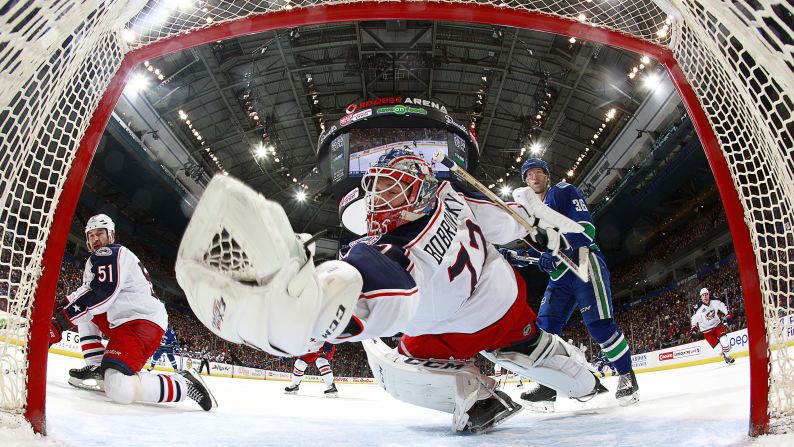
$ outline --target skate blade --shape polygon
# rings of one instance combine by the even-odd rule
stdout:
[[[297,391],[285,391],[284,394],[292,395],[296,395],[297,393]]]
[[[327,393],[326,392],[325,397],[332,398],[336,398],[338,397],[338,393]]]
[[[70,377],[67,382],[73,387],[85,390],[100,392],[104,391],[103,381],[92,380],[89,382],[86,382],[76,378]],[[90,382],[94,382],[96,383],[92,384]]]
[[[555,410],[555,406],[554,402],[531,402],[525,401],[525,405],[530,411],[538,413],[553,413]]]
[[[636,392],[632,394],[633,395],[623,397],[618,399],[618,404],[623,407],[628,406],[635,404],[639,401],[639,397],[637,392]]]

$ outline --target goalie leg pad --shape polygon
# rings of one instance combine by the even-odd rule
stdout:
[[[404,402],[453,414],[453,427],[455,431],[463,431],[469,427],[469,411],[477,401],[493,397],[497,381],[480,373],[478,368],[471,362],[455,360],[429,359],[420,359],[404,356],[386,345],[379,338],[362,342],[371,368],[378,384],[392,396]],[[512,409],[514,414],[520,407]]]
[[[480,353],[493,362],[501,365],[507,369],[545,385],[573,398],[585,398],[593,394],[596,390],[597,379],[590,371],[583,353],[577,348],[564,341],[558,336],[540,330],[538,337],[533,346],[500,349],[495,351],[484,351]]]

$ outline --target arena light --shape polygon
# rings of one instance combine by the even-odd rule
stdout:
[[[263,144],[259,144],[255,149],[255,157],[261,159],[266,157],[267,153],[267,151]]]
[[[124,40],[124,41],[129,43],[134,42],[137,38],[137,34],[133,30],[126,28],[121,31],[121,35]]]
[[[295,195],[296,200],[300,202],[301,202],[305,201],[306,197],[306,192],[301,190],[302,191],[298,191]]]
[[[542,152],[542,148],[540,144],[538,143],[533,143],[530,149],[533,155],[538,155]]]
[[[509,195],[512,190],[509,185],[505,185],[501,187],[500,192],[501,195],[505,196]]]
[[[658,73],[648,73],[644,78],[643,82],[646,89],[653,91],[655,91],[659,85],[661,77]]]
[[[148,81],[147,77],[142,73],[135,73],[130,79],[127,85],[130,93],[135,93],[143,91],[148,88]]]

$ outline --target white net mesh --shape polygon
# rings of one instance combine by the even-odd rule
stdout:
[[[223,23],[231,23],[230,34],[250,32],[250,23],[235,22],[243,18],[288,10],[359,2],[340,0],[273,1],[119,0],[11,1],[0,3],[0,189],[0,311],[18,317],[0,329],[0,365],[14,365],[28,372],[26,349],[27,320],[42,270],[42,257],[64,181],[93,112],[127,52],[169,38],[179,50],[178,36]],[[793,7],[789,2],[764,0],[740,1],[635,0],[627,1],[585,0],[492,0],[448,1],[431,2],[450,7],[461,4],[488,5],[505,10],[533,11],[611,30],[671,49],[703,107],[728,162],[752,237],[766,316],[766,333],[771,347],[785,345],[794,339],[791,313],[794,302],[794,244],[791,219],[794,214],[794,153],[791,93],[794,89],[794,49],[791,22]],[[794,416],[794,361],[783,349],[770,359],[771,372],[769,406],[775,425],[785,430]],[[14,412],[23,412],[26,400],[25,374],[0,375],[0,408]]]
[[[248,256],[236,240],[230,234],[225,228],[219,233],[215,234],[210,244],[203,257],[203,261],[208,265],[222,272],[226,275],[240,281],[254,281],[257,276],[256,270],[252,264]]]
[[[680,42],[673,48],[676,59],[686,74],[713,128],[728,162],[734,184],[742,201],[755,252],[765,313],[767,339],[772,350],[783,347],[794,341],[794,235],[791,228],[794,215],[794,122],[791,93],[794,89],[792,30],[781,25],[786,13],[791,27],[792,4],[754,3],[757,10],[739,1],[723,8],[710,3],[708,9],[698,2],[684,1],[680,7],[689,26],[682,28]],[[791,431],[794,417],[794,359],[783,349],[770,358],[769,411],[775,431]]]

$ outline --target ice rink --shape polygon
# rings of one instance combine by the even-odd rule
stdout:
[[[611,446],[773,446],[794,445],[794,435],[764,437],[755,440],[747,436],[749,401],[749,365],[747,356],[739,358],[733,367],[720,362],[695,367],[639,374],[641,403],[627,408],[619,407],[613,397],[617,378],[606,378],[603,383],[612,391],[584,404],[567,399],[558,402],[556,414],[540,414],[525,410],[485,435],[457,434],[451,431],[451,415],[404,404],[392,398],[377,386],[362,384],[340,384],[338,398],[325,398],[321,383],[303,383],[299,395],[285,395],[282,391],[287,382],[204,377],[219,402],[219,408],[205,413],[192,401],[167,404],[136,404],[125,406],[112,403],[103,394],[72,388],[66,381],[68,368],[83,366],[82,360],[51,354],[48,375],[48,437],[43,439],[19,429],[0,429],[0,446],[61,445],[80,447],[99,446],[324,446],[566,446],[606,447]],[[521,390],[512,382],[504,387],[517,402]]]

